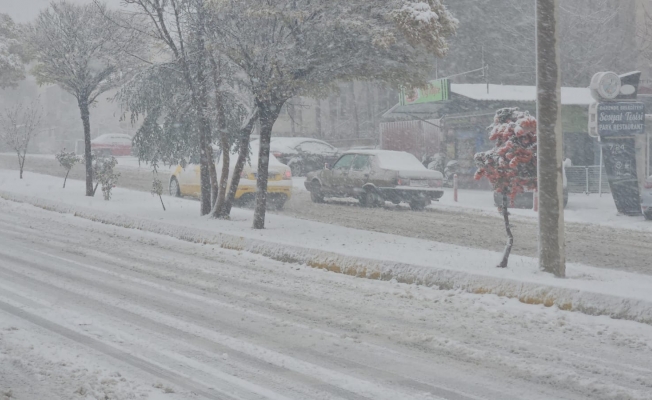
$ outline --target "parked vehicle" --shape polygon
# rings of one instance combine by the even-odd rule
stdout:
[[[407,202],[413,210],[422,210],[433,200],[438,200],[443,194],[443,176],[440,172],[429,170],[423,166],[419,160],[411,154],[404,152],[381,150],[346,151],[330,168],[308,173],[305,185],[310,192],[312,201],[318,203],[323,201],[325,197],[350,197],[357,198],[363,206],[372,207],[382,205],[386,200],[396,204]]]
[[[293,176],[302,176],[310,172],[324,168],[325,164],[334,162],[337,158],[339,154],[338,150],[331,145],[323,141],[311,138],[291,137],[277,137],[271,138],[270,151],[279,161],[289,166],[291,169]],[[259,144],[257,141],[252,142],[252,148],[258,148]]]
[[[92,140],[91,141],[91,150],[98,154],[102,154],[108,156],[128,156],[132,154],[132,137],[126,134],[104,134]]]
[[[268,204],[273,208],[279,210],[283,208],[286,202],[292,195],[292,175],[289,167],[279,162],[274,156],[270,154],[268,173],[268,185],[267,194]],[[191,162],[178,165],[169,180],[169,191],[170,195],[178,197],[184,196],[199,197],[201,193],[200,180],[200,167],[197,160],[191,160]],[[238,204],[249,204],[253,203],[257,189],[256,183],[258,152],[255,148],[250,156],[250,162],[246,164],[241,175],[235,199]],[[233,153],[230,164],[229,185],[233,175],[237,153]],[[222,163],[219,156],[221,152],[215,149],[216,158],[216,166],[219,176],[222,170]]]
[[[652,220],[652,176],[649,176],[645,182],[643,190],[641,194],[641,205],[643,214],[646,220]]]
[[[515,198],[513,203],[513,207],[518,208],[529,209],[533,208],[534,204],[534,193],[530,191],[526,192],[517,194]],[[565,208],[568,204],[569,194],[567,183],[566,169],[565,168],[567,164],[565,162],[562,169],[563,175],[563,204]],[[497,207],[502,207],[502,194],[494,192],[494,202]]]

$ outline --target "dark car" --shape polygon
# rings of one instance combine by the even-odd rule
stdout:
[[[413,210],[420,210],[426,207],[431,201],[440,199],[443,194],[443,175],[438,171],[428,170],[411,154],[404,152],[380,150],[347,151],[329,168],[307,174],[305,185],[310,192],[313,202],[323,202],[324,197],[350,197],[357,198],[361,205],[370,207],[382,205],[386,200],[396,204],[407,202]]]
[[[337,149],[331,145],[323,141],[311,138],[291,137],[276,137],[271,138],[270,151],[281,163],[288,165],[291,169],[293,176],[303,176],[310,172],[324,168],[324,164],[330,164],[337,160],[339,153]],[[257,143],[252,143],[252,146],[257,146]]]

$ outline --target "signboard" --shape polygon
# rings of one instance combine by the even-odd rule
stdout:
[[[645,104],[638,102],[602,102],[597,105],[595,117],[595,124],[597,124],[597,132],[600,137],[629,136],[645,134]],[[594,119],[590,117],[590,120]]]
[[[640,196],[636,166],[636,149],[634,137],[615,138],[607,137],[601,137],[601,143],[605,168],[607,173],[610,186],[617,210],[620,214],[629,215],[641,215]]]
[[[448,100],[450,93],[450,81],[447,79],[431,80],[426,88],[404,89],[401,92],[399,101],[402,106],[406,105],[428,103]]]

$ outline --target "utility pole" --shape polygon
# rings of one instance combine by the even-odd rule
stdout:
[[[563,196],[562,160],[563,154],[563,141],[561,121],[561,80],[558,23],[560,0],[536,0],[536,21],[537,85],[537,106],[538,178],[539,208],[539,266],[542,271],[553,273],[556,277],[565,277],[565,238]]]

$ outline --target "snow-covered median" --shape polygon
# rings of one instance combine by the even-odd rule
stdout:
[[[568,264],[568,279],[558,279],[538,271],[536,259],[513,255],[508,269],[495,269],[500,253],[423,240],[360,230],[275,215],[268,215],[264,232],[251,229],[253,212],[234,208],[231,221],[219,221],[199,216],[198,202],[164,197],[168,211],[163,211],[158,200],[147,193],[116,188],[111,201],[83,196],[83,182],[69,181],[65,190],[60,179],[31,173],[23,180],[19,180],[15,171],[0,170],[0,198],[27,203],[43,208],[109,224],[153,232],[192,242],[216,244],[224,248],[248,251],[286,262],[294,262],[359,277],[388,280],[445,288],[455,288],[474,293],[491,293],[518,299],[524,303],[555,305],[562,309],[578,311],[593,315],[605,315],[652,324],[652,277],[574,264]]]

